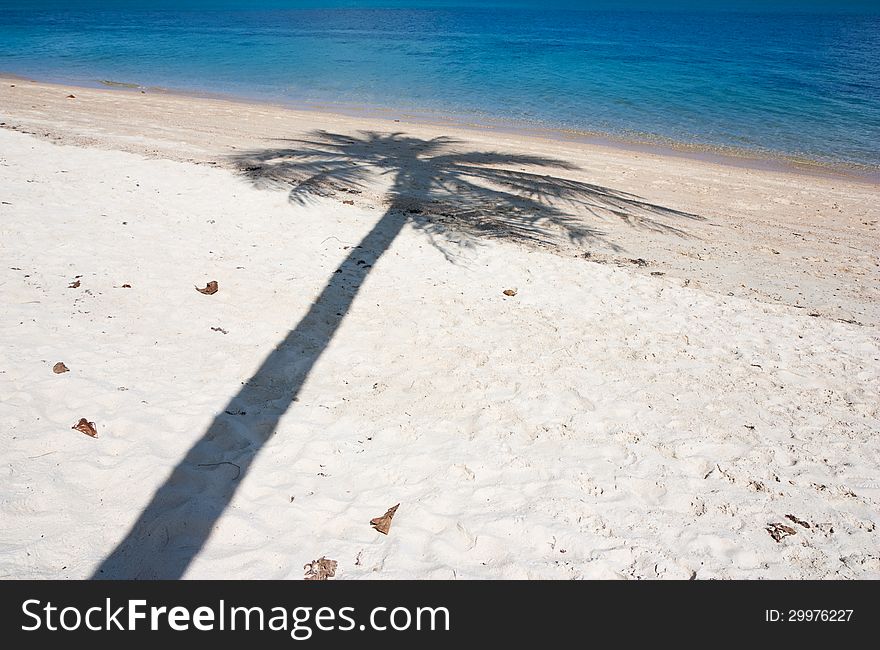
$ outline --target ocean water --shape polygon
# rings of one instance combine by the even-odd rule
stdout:
[[[269,9],[250,11],[36,10],[4,9],[0,2],[0,70],[40,79],[90,84],[110,80],[182,90],[217,93],[296,104],[438,112],[476,121],[508,121],[518,125],[570,129],[627,138],[748,151],[758,155],[799,157],[829,163],[880,167],[880,16],[868,14],[715,13],[511,8],[371,8]]]

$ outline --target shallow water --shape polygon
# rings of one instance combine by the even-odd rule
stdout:
[[[769,14],[544,10],[516,9],[331,9],[240,11],[28,11],[0,9],[0,70],[41,79],[91,83],[102,79],[185,90],[223,93],[273,101],[437,111],[477,120],[500,119],[537,126],[572,129],[640,139],[660,140],[880,168],[880,15]]]

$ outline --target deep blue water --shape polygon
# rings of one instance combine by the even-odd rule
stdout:
[[[0,2],[0,70],[41,79],[90,83],[105,79],[178,89],[224,93],[284,102],[352,105],[441,111],[476,119],[498,119],[623,136],[664,140],[880,167],[880,15],[774,14],[502,9],[335,9],[236,11],[26,11],[3,9]]]

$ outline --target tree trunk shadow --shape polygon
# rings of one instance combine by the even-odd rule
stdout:
[[[351,306],[371,268],[392,243],[406,221],[393,205],[349,254],[302,319],[266,358],[258,370],[215,418],[202,437],[192,446],[151,499],[125,537],[94,571],[91,579],[176,579],[181,577],[206,542],[220,517],[234,496],[254,460],[298,394],[312,369],[327,347]],[[234,413],[245,411],[246,415],[229,415],[227,411]]]
[[[358,194],[367,175],[392,174],[393,184],[386,194],[392,204],[373,228],[351,252],[306,314],[270,354],[169,475],[123,539],[95,570],[92,578],[180,578],[206,542],[254,460],[298,394],[314,366],[328,346],[374,264],[389,247],[407,221],[433,239],[446,232],[459,232],[471,237],[533,244],[543,242],[551,227],[562,230],[573,242],[599,238],[603,233],[568,212],[565,207],[597,217],[619,219],[632,226],[660,233],[685,234],[670,220],[702,220],[700,216],[655,204],[631,194],[594,184],[542,173],[549,169],[573,171],[579,168],[559,159],[512,153],[455,150],[456,141],[443,137],[426,140],[399,133],[363,132],[358,136],[315,131],[305,139],[283,141],[284,147],[239,153],[232,159],[239,171],[257,187],[285,188],[292,203],[302,204],[311,196],[329,196],[341,191]]]

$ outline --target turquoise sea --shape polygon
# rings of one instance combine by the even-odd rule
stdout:
[[[162,3],[157,11],[136,3],[35,2],[0,3],[0,71],[41,79],[91,84],[109,80],[174,89],[227,94],[299,105],[378,108],[446,113],[477,122],[499,120],[520,125],[569,129],[640,140],[669,142],[880,168],[880,16],[865,11],[836,14],[820,10],[807,12],[699,11],[687,7],[653,12],[645,2],[626,9],[547,2],[524,2],[501,6],[426,6],[413,2],[382,8],[351,3],[346,6],[305,7],[296,2],[223,3],[217,10],[204,3]]]

